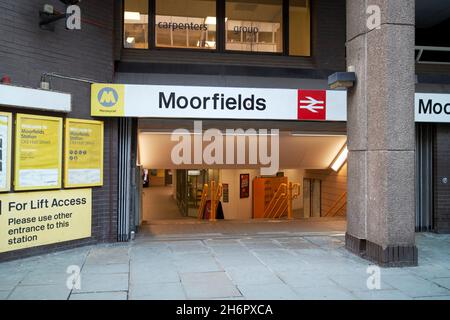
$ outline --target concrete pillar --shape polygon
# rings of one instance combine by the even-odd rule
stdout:
[[[347,65],[354,66],[357,76],[357,85],[349,90],[348,105],[348,202],[347,206],[348,222],[346,238],[346,248],[382,266],[404,266],[417,264],[417,249],[415,245],[414,223],[415,219],[415,138],[414,109],[415,75],[414,47],[415,41],[415,0],[347,0]],[[377,5],[381,13],[381,25],[379,29],[370,30],[366,23],[371,15],[366,12],[369,5]]]

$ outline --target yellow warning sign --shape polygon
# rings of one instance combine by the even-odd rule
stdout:
[[[91,237],[92,201],[91,189],[75,189],[71,190],[46,191],[34,192],[0,194],[0,252],[4,252],[83,238]]]

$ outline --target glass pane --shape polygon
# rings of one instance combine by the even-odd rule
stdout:
[[[226,16],[225,20],[226,28],[226,49],[229,50],[259,52],[270,52],[279,53],[283,50],[282,27],[282,0],[226,0]]]
[[[310,0],[289,0],[289,54],[297,56],[311,56],[310,47]]]
[[[129,48],[148,49],[148,0],[125,0],[124,3],[124,48]]]
[[[193,49],[216,49],[216,0],[156,0],[156,12],[155,23],[156,47],[188,48]]]

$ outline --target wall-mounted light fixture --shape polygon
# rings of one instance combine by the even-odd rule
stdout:
[[[337,72],[333,74],[328,77],[328,84],[331,89],[347,89],[353,87],[355,84],[357,79],[356,78],[355,68],[353,66],[349,66],[347,72]]]
[[[45,75],[41,75],[40,86],[41,89],[46,90],[50,90],[50,84],[46,76]]]
[[[53,31],[55,30],[55,23],[62,19],[66,19],[66,28],[69,30],[81,30],[81,11],[79,6],[77,4],[82,0],[59,0],[66,5],[66,11],[63,13],[58,11],[54,9],[53,5],[48,4],[44,4],[43,8],[39,12],[39,26],[42,30]]]
[[[338,172],[346,161],[347,160],[348,152],[347,145],[345,145],[339,152],[335,159],[332,162],[330,166],[330,167],[333,171]]]

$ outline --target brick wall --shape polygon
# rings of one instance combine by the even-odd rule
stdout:
[[[98,0],[82,1],[80,5],[82,13],[82,31],[69,31],[65,29],[64,20],[57,22],[54,32],[44,31],[39,28],[39,10],[45,4],[53,4],[58,11],[65,11],[63,3],[56,0],[0,0],[0,76],[9,75],[14,85],[38,87],[42,72],[53,72],[67,76],[88,78],[101,82],[112,82],[114,70],[113,48],[114,40],[114,19],[113,0]],[[82,245],[115,240],[117,225],[117,120],[105,120],[104,179],[104,186],[93,188],[92,238],[21,250],[0,254],[0,261],[14,258],[27,256],[55,250],[66,249]],[[51,82],[51,89],[72,94],[72,111],[67,117],[90,119],[90,85],[85,83],[53,78]],[[64,114],[36,112],[24,110],[0,107],[2,111],[20,112],[58,116],[63,118]]]

